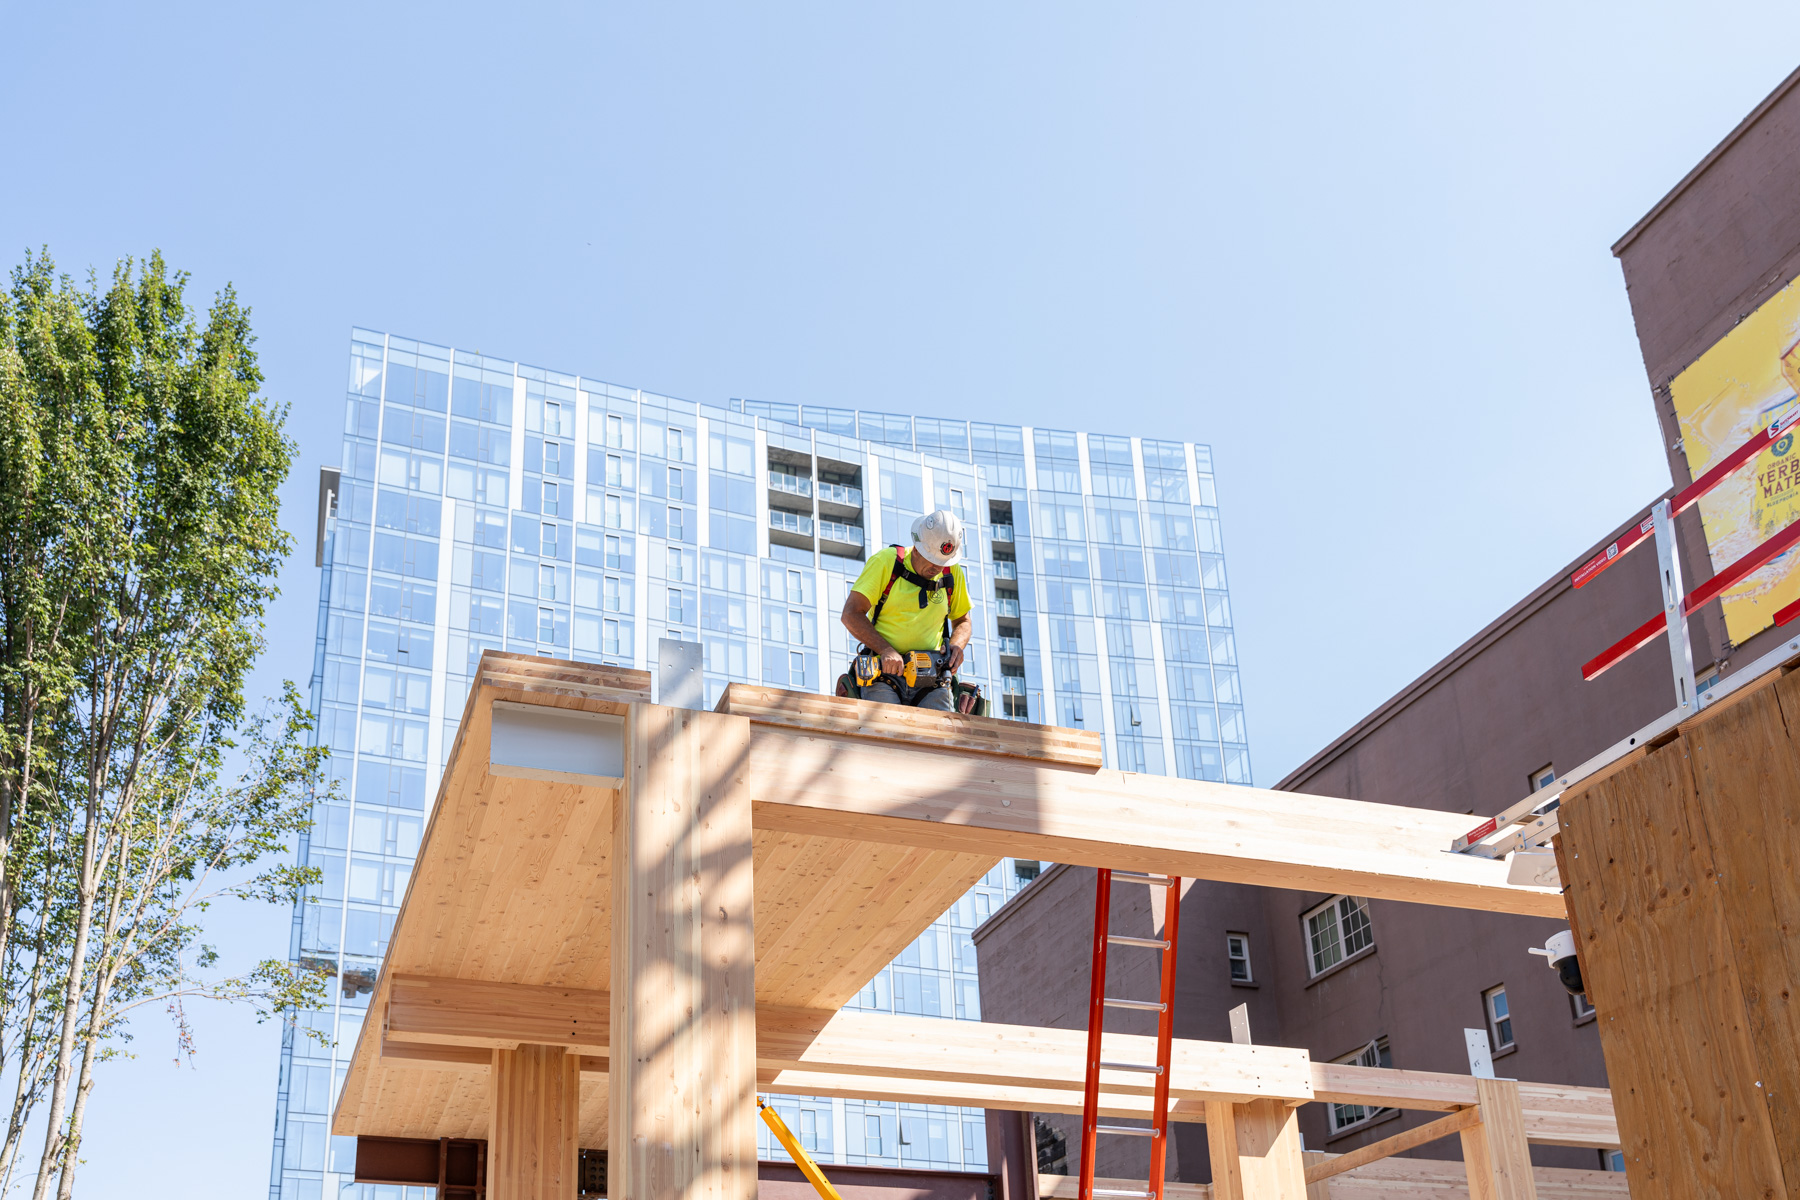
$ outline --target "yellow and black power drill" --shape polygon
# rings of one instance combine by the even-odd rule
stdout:
[[[928,686],[936,686],[941,670],[942,652],[915,651],[901,656],[904,662],[903,672],[899,677],[909,689],[917,688],[923,679]],[[867,687],[883,678],[880,655],[869,651],[857,655],[854,661],[854,672],[859,687]]]

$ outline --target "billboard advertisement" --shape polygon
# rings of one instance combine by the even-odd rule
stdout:
[[[1693,478],[1756,433],[1800,404],[1800,279],[1796,279],[1758,308],[1671,382],[1671,393],[1687,465]],[[1721,570],[1800,517],[1800,450],[1791,431],[1700,500],[1699,507],[1714,572]],[[1739,645],[1771,623],[1774,612],[1800,596],[1799,551],[1789,551],[1721,595],[1728,636]]]

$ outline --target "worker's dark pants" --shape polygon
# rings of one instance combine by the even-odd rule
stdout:
[[[921,696],[912,707],[948,712],[954,710],[949,686],[940,686]],[[903,703],[892,684],[879,680],[861,688],[861,698],[874,702],[896,704]]]

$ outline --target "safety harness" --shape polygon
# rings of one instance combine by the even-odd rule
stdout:
[[[946,594],[946,604],[943,641],[947,648],[954,630],[950,614],[954,604],[955,573],[947,568],[937,577],[927,578],[913,571],[907,564],[907,550],[902,546],[894,543],[895,566],[881,594],[869,612],[868,619],[871,628],[876,624],[896,582],[903,578],[918,589],[920,609],[928,607],[932,596],[941,588]],[[941,685],[951,688],[953,707],[958,712],[987,716],[988,704],[978,685],[965,685],[953,673],[948,679],[909,689],[901,679],[887,675],[882,676],[904,703],[914,705],[922,697]],[[836,690],[839,696],[860,696],[854,668],[840,677]],[[868,646],[859,643],[859,652],[870,653]]]

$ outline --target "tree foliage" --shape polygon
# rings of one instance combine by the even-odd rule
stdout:
[[[271,862],[306,822],[323,761],[295,689],[255,713],[244,704],[245,680],[264,644],[263,619],[289,539],[278,522],[277,493],[292,461],[282,410],[264,400],[248,313],[228,286],[199,323],[185,300],[186,275],[170,272],[160,254],[118,264],[107,284],[76,285],[44,255],[27,255],[0,301],[0,978],[4,1022],[0,1065],[13,1089],[0,1165],[5,1187],[20,1164],[27,1121],[37,1113],[46,1123],[32,1197],[70,1196],[96,1064],[121,1049],[128,1015],[151,1004],[168,1008],[183,1048],[192,1046],[184,1000],[203,996],[253,1003],[264,1016],[319,1000],[324,980],[272,959],[239,976],[220,977],[200,925],[207,905],[224,894],[291,903],[312,873]]]

